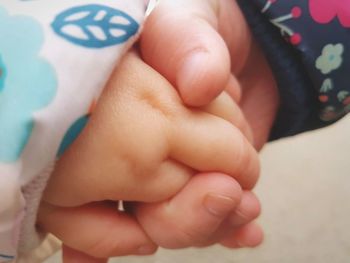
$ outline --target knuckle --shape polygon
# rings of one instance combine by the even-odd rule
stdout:
[[[147,105],[148,108],[157,113],[166,120],[173,120],[177,114],[177,110],[172,99],[168,96],[166,96],[171,94],[164,93],[164,92],[160,94],[157,93],[152,90],[145,90],[139,93],[139,100]]]

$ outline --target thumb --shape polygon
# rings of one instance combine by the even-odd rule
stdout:
[[[217,21],[215,13],[208,1],[180,1],[162,1],[156,9],[151,14],[146,23],[141,42],[141,52],[144,60],[170,81],[173,85],[177,87],[182,98],[185,103],[192,106],[204,106],[224,90],[230,76],[230,61],[229,52],[224,41],[215,28]]]
[[[250,50],[252,41],[248,26],[240,9],[236,2],[231,0],[162,0],[147,20],[140,42],[141,52],[144,60],[161,74],[177,88],[184,102],[190,106],[202,106],[211,101],[229,85],[230,71],[235,75],[239,75],[246,63]],[[232,91],[236,94],[240,91]]]

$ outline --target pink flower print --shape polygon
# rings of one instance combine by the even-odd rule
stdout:
[[[347,27],[345,28],[350,28],[350,0],[309,0],[309,5],[310,13],[313,19],[317,22],[323,24],[331,23],[330,22],[337,17],[342,26]]]

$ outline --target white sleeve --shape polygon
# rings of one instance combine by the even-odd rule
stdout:
[[[12,261],[20,253],[25,253],[37,246],[41,239],[35,231],[35,224],[37,209],[45,186],[57,158],[74,139],[86,122],[92,106],[98,98],[112,71],[122,55],[134,43],[145,16],[146,7],[144,0],[24,0],[20,1],[2,0],[0,4],[0,173],[0,262]]]

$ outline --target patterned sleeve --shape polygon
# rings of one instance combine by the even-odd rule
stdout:
[[[36,213],[42,193],[56,160],[76,137],[85,125],[104,86],[120,57],[134,42],[145,15],[145,0],[124,1],[119,0],[2,0],[0,4],[0,173],[0,262],[13,261],[18,254],[25,253],[38,245],[41,239],[35,230]]]
[[[350,0],[292,0],[288,1],[276,0],[237,0],[257,40],[262,47],[273,71],[279,88],[281,104],[277,119],[271,135],[271,139],[294,135],[306,131],[326,126],[340,119],[350,111]]]

